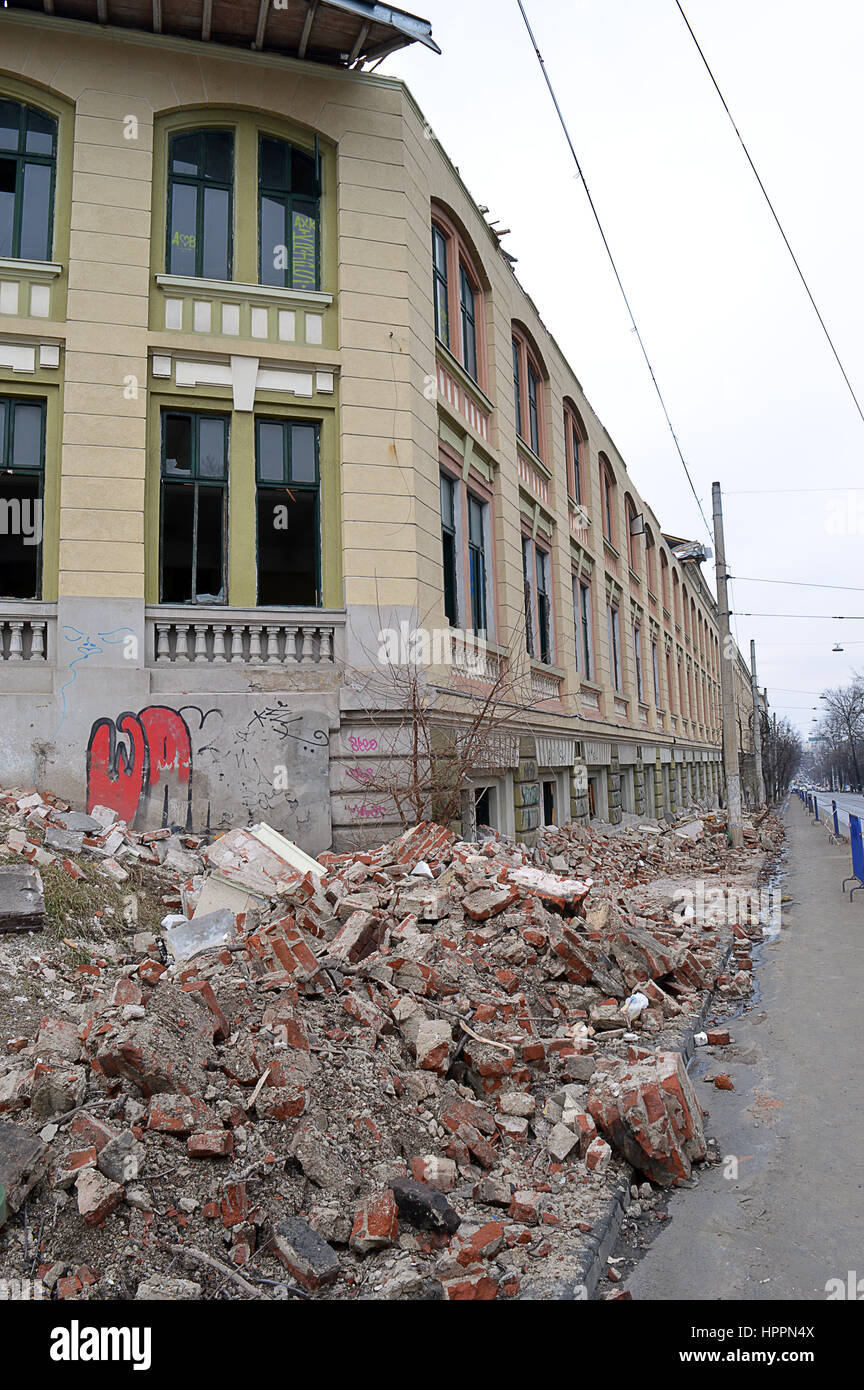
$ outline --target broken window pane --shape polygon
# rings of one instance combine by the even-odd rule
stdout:
[[[163,433],[161,539],[161,601],[167,603],[216,603],[225,601],[225,577],[227,569],[226,510],[228,466],[228,422],[225,417],[195,413],[165,412]]]
[[[265,606],[317,606],[319,602],[318,575],[318,489],[293,489],[259,486],[257,497],[258,563],[258,604]]]
[[[0,399],[0,461],[4,470],[0,475],[0,597],[21,599],[41,597],[41,581],[43,520],[43,424],[44,402]]]
[[[256,423],[257,531],[258,598],[260,605],[317,606],[320,602],[320,549],[318,471],[318,425],[305,423],[259,419]],[[290,477],[292,486],[283,486]]]

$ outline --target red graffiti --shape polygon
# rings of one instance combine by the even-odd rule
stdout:
[[[139,816],[143,817],[150,794],[162,782],[180,783],[190,790],[192,767],[191,739],[187,725],[178,713],[166,707],[152,706],[144,709],[137,716],[129,712],[120,715],[116,721],[106,718],[95,721],[91,729],[87,755],[87,811],[98,805],[106,805],[131,826]]]

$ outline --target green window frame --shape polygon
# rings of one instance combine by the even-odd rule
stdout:
[[[516,426],[517,435],[521,438],[523,437],[521,364],[520,346],[518,340],[513,337],[512,346],[513,378]]]
[[[485,548],[486,518],[486,504],[469,492],[467,499],[468,519],[468,552],[471,612],[473,632],[485,636],[487,627],[487,570]]]
[[[460,303],[462,338],[462,358],[465,369],[474,381],[478,380],[476,314],[476,292],[470,276],[464,265],[460,265]]]
[[[321,537],[320,424],[316,421],[268,416],[255,416],[256,493],[256,554],[257,602],[259,607],[321,607]]]
[[[259,133],[258,150],[259,283],[296,290],[315,291],[320,290],[320,207],[321,197],[320,162],[317,152],[313,155],[287,141]]]
[[[448,259],[448,238],[438,225],[433,222],[432,227],[433,290],[435,335],[448,349],[450,344],[449,325],[449,282]]]
[[[166,267],[167,273],[225,281],[231,281],[233,265],[234,132],[229,129],[198,129],[180,131],[170,135],[168,145],[168,165]]]
[[[440,476],[440,492],[442,527],[442,559],[445,615],[451,627],[459,628],[458,600],[457,561],[456,502],[457,493],[455,480],[443,472]]]
[[[45,442],[46,436],[46,401],[40,398],[0,396],[0,599],[37,599],[41,598],[44,518]]]
[[[52,253],[58,124],[57,119],[39,108],[3,98],[0,102],[0,257],[49,262]]]
[[[193,604],[227,604],[228,550],[228,508],[230,416],[165,408],[161,417],[160,574],[160,603]],[[206,581],[218,580],[218,587]]]

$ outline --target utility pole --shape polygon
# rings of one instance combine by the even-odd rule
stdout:
[[[743,846],[742,807],[738,736],[735,708],[734,687],[734,644],[730,633],[728,591],[720,482],[714,482],[712,486],[715,562],[721,658],[720,666],[723,736],[723,754],[726,791],[728,834],[733,847]]]
[[[759,806],[764,806],[766,802],[766,793],[763,769],[762,756],[761,704],[757,678],[755,641],[751,639],[750,647],[751,669],[751,685],[753,705],[753,718],[755,763],[757,783],[757,798]]]

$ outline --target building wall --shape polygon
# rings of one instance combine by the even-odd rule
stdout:
[[[0,600],[0,781],[40,781],[77,800],[112,797],[141,823],[175,822],[214,827],[264,817],[313,850],[388,828],[393,816],[362,792],[363,767],[373,765],[380,730],[370,717],[368,684],[382,625],[445,629],[439,474],[442,466],[489,503],[491,662],[525,660],[522,536],[549,549],[554,652],[530,664],[531,707],[513,714],[516,753],[481,773],[498,787],[499,823],[529,837],[543,820],[542,781],[558,778],[556,802],[585,817],[593,778],[596,816],[619,818],[621,767],[644,808],[646,779],[663,791],[662,768],[719,758],[718,653],[715,604],[695,562],[681,562],[445,153],[401,82],[258,54],[18,15],[3,19],[0,93],[47,109],[60,123],[52,261],[47,266],[0,265],[0,393],[46,400],[43,590],[39,602]],[[230,124],[245,152],[261,130],[319,150],[322,170],[321,292],[271,291],[256,285],[256,179],[245,156],[236,170],[233,282],[183,282],[164,276],[166,151],[173,130]],[[160,409],[167,405],[224,412],[231,427],[227,606],[179,607],[159,604]],[[322,549],[320,609],[256,609],[253,419],[266,411],[320,424]],[[483,291],[478,320],[483,357],[479,387],[435,336],[430,250],[432,208],[461,239]],[[514,324],[540,366],[541,444],[537,454],[516,435],[511,344]],[[572,579],[591,582],[593,679],[579,674]],[[582,428],[582,508],[568,496],[563,399],[574,405]],[[653,532],[657,582],[649,589],[642,535],[628,564],[626,499]],[[607,599],[620,608],[621,690],[611,688]],[[601,454],[614,477],[614,545],[602,537]],[[643,700],[637,698],[633,632],[642,629]],[[658,642],[659,699],[654,694],[651,636]],[[447,684],[448,670],[433,664],[430,681]],[[668,565],[668,593],[659,584],[661,553]]]

